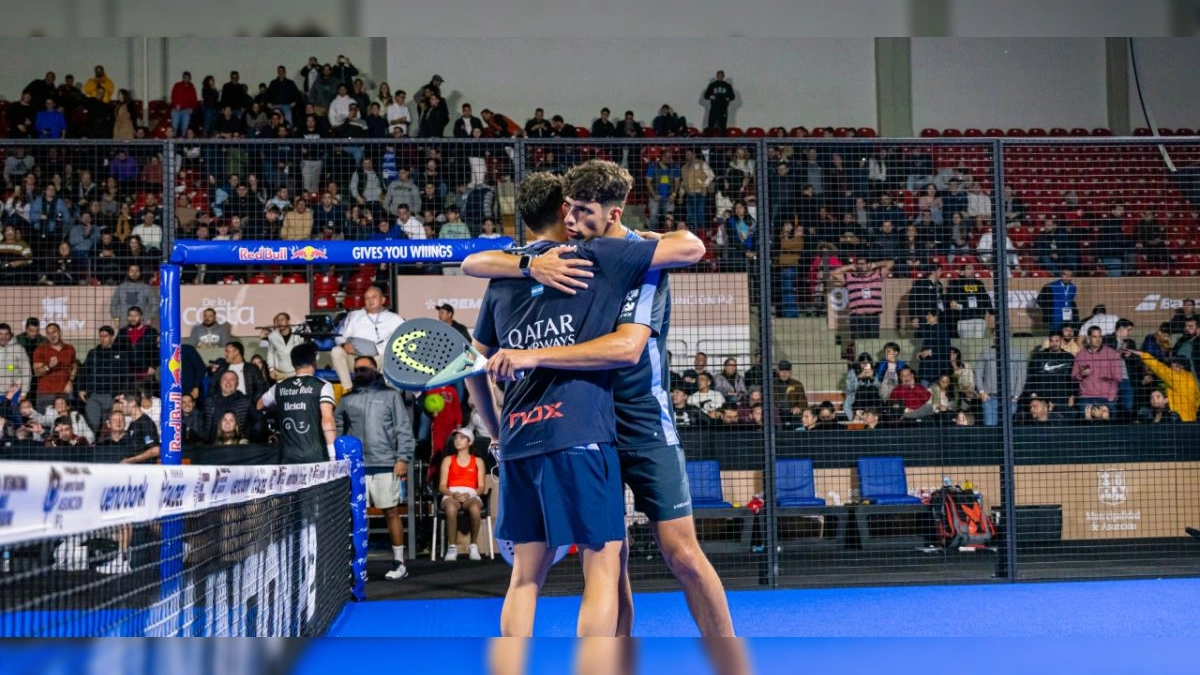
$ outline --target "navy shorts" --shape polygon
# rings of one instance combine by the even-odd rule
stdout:
[[[643,513],[652,521],[663,522],[692,515],[690,489],[686,472],[684,453],[680,445],[664,445],[656,447],[631,450],[622,449],[618,451],[622,477],[633,493],[636,510]]]
[[[516,543],[545,542],[551,547],[574,544],[597,546],[624,539],[624,495],[616,450],[609,443],[569,448],[531,457],[499,461],[499,503],[495,536]]]

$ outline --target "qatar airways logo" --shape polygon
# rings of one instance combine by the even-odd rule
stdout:
[[[574,345],[576,341],[575,328],[573,324],[574,318],[569,313],[556,317],[537,320],[511,330],[507,333],[506,338],[509,348],[516,349],[533,349],[554,346]]]

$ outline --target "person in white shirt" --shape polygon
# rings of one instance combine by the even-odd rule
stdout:
[[[139,237],[145,248],[151,251],[160,251],[162,246],[163,234],[162,228],[155,222],[154,213],[147,209],[143,215],[143,222],[132,229],[131,235]]]
[[[340,334],[335,340],[336,346],[331,352],[331,361],[345,393],[353,388],[351,373],[354,357],[361,355],[372,356],[382,369],[382,357],[392,333],[404,320],[396,314],[385,308],[385,296],[380,288],[372,285],[363,296],[364,308],[350,312],[343,323]]]
[[[991,196],[985,191],[979,182],[973,182],[968,189],[968,208],[967,215],[972,218],[980,216],[986,217],[990,217],[992,213],[992,203]]]
[[[305,342],[304,337],[292,331],[290,315],[285,312],[279,312],[273,319],[273,329],[267,335],[265,339],[267,346],[267,363],[271,378],[276,382],[286,379],[295,375],[295,370],[291,362],[291,352],[292,348]]]
[[[406,92],[403,90],[398,90],[395,94],[391,103],[386,109],[385,114],[389,128],[389,133],[399,126],[402,136],[407,136],[409,131],[411,120],[410,110],[406,104]]]
[[[976,247],[976,253],[979,259],[984,263],[990,265],[993,259],[995,247],[993,229],[988,227],[981,236]],[[1011,239],[1005,234],[1005,243],[1008,272],[1010,279],[1013,271],[1017,268],[1019,261],[1019,257],[1015,252],[1015,248]]]
[[[426,239],[424,226],[421,220],[412,215],[407,204],[401,204],[398,208],[398,216],[396,221],[407,237],[411,240]]]
[[[489,217],[490,218],[485,218],[481,226],[481,232],[478,236],[478,238],[485,239],[492,239],[499,238],[503,236],[499,231],[496,223],[494,219]]]
[[[726,400],[725,396],[711,389],[712,383],[712,377],[707,373],[699,373],[697,377],[698,390],[687,398],[687,404],[694,406],[706,414],[718,411]]]
[[[349,115],[349,109],[351,104],[356,102],[353,98],[349,96],[347,87],[343,84],[339,84],[337,90],[337,96],[330,102],[328,112],[328,117],[331,129],[335,129],[343,124]]]

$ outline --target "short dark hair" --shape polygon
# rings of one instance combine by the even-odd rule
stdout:
[[[292,348],[290,358],[293,368],[299,368],[303,367],[314,366],[317,360],[318,348],[314,343],[306,342]]]
[[[25,327],[36,326],[40,326],[40,320],[36,317],[28,317],[25,322]]]
[[[11,333],[12,331],[10,326],[6,323],[0,323],[0,331],[7,331]]]
[[[1122,318],[1117,321],[1115,325],[1116,329],[1130,328],[1134,328],[1134,323],[1128,319]]]
[[[1098,332],[1102,335],[1104,330],[1099,326],[1094,325],[1089,327],[1087,334],[1090,337],[1094,332]]]
[[[116,334],[113,327],[108,325],[104,325],[99,328],[98,331],[111,336]]]
[[[135,305],[128,308],[127,313],[132,312],[136,312],[139,314],[145,314],[140,306]]]
[[[560,216],[564,190],[563,178],[548,172],[534,172],[525,177],[518,188],[517,201],[518,210],[525,225],[534,233],[539,234],[549,227],[558,223]]]
[[[563,195],[569,198],[590,202],[598,202],[606,206],[624,205],[633,184],[633,179],[628,171],[612,161],[593,159],[576,166],[569,170],[564,178]]]
[[[563,122],[564,118],[560,115],[555,114],[552,118],[552,121],[559,122]]]
[[[242,342],[234,340],[236,341],[231,341],[225,344],[228,347],[232,347],[237,350],[240,356],[244,359],[244,346]]]
[[[610,109],[607,107],[605,107],[601,109],[601,113],[611,113]]]

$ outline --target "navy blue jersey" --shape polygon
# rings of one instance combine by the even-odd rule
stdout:
[[[619,450],[643,449],[679,443],[668,393],[668,368],[666,343],[670,319],[671,300],[668,276],[665,271],[653,270],[645,274],[640,285],[627,295],[625,307],[632,307],[632,311],[623,311],[618,323],[635,323],[649,327],[651,332],[649,340],[637,364],[619,371],[615,375],[613,394],[616,410],[617,446]],[[636,233],[629,231],[626,240],[641,239]]]
[[[499,279],[490,281],[475,328],[475,339],[490,348],[531,349],[554,346],[567,346],[592,340],[611,333],[619,314],[635,309],[625,301],[628,293],[640,284],[650,265],[657,242],[600,238],[582,244],[571,254],[593,262],[594,282],[573,296],[545,287],[530,279]],[[592,443],[612,443],[615,437],[611,371],[572,371],[540,367],[521,380],[506,387],[501,417],[501,458],[516,459]]]

